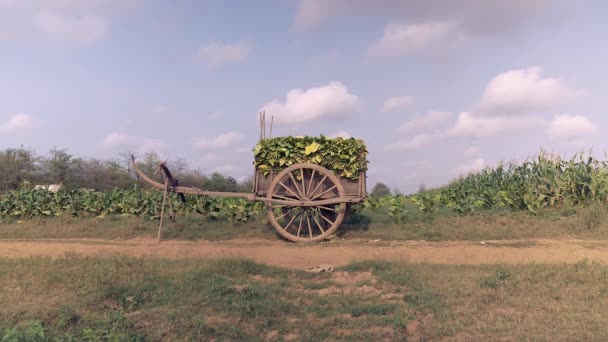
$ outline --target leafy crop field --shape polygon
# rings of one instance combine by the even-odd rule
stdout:
[[[563,160],[558,157],[545,154],[541,154],[534,159],[518,164],[513,163],[500,165],[492,169],[486,169],[457,180],[438,190],[428,192],[412,198],[424,212],[433,212],[437,206],[444,206],[462,214],[477,212],[484,210],[506,208],[512,210],[524,210],[539,215],[544,209],[568,206],[587,205],[595,202],[606,203],[608,196],[608,162],[599,160],[593,157],[576,156],[569,160]]]
[[[81,189],[71,190],[62,190],[57,193],[53,193],[45,190],[23,190],[10,192],[0,198],[0,218],[26,220],[36,217],[50,217],[59,216],[104,218],[108,215],[131,216],[140,216],[152,219],[159,219],[162,200],[162,193],[158,191],[145,191],[138,187],[131,190],[115,190],[107,192],[98,192]],[[181,214],[197,213],[208,219],[215,219],[222,218],[232,222],[244,222],[255,216],[259,217],[265,209],[265,205],[261,203],[249,202],[244,199],[236,198],[218,198],[194,196],[188,196],[184,204],[176,194],[171,194],[170,199],[171,205]]]
[[[568,161],[545,155],[540,155],[535,159],[519,164],[505,164],[460,178],[441,188],[410,196],[401,195],[369,198],[366,203],[351,208],[353,212],[385,210],[394,223],[401,223],[420,212],[431,217],[439,211],[450,211],[455,215],[463,215],[497,211],[509,212],[524,211],[537,215],[549,210],[588,206],[596,203],[605,204],[608,197],[608,163],[592,158],[576,157]],[[147,191],[136,187],[130,190],[115,190],[107,192],[98,192],[81,189],[63,190],[56,194],[41,190],[24,189],[7,193],[0,198],[0,219],[28,219],[38,216],[104,217],[108,215],[139,216],[155,219],[159,217],[162,194],[157,191]],[[206,219],[225,219],[231,222],[243,222],[263,216],[265,206],[260,203],[253,203],[239,198],[218,198],[187,196],[184,204],[173,193],[170,200],[174,208],[181,214],[199,213]],[[279,161],[269,156],[282,146],[293,142],[280,140],[259,151],[264,157],[259,160],[269,160],[273,165]],[[360,147],[348,145],[349,153],[344,155],[348,160],[355,158]]]

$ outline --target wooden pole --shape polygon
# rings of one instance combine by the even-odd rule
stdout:
[[[159,242],[160,244],[161,238],[161,232],[163,221],[165,205],[165,203],[168,191],[169,183],[165,176],[165,186],[162,203],[161,207],[161,211],[160,220],[158,231],[157,242]]]
[[[273,122],[273,116],[271,116],[270,130],[269,133],[269,139],[272,138],[272,134]]]
[[[260,112],[259,115],[260,132],[260,141],[262,141],[263,137],[263,132],[262,134],[263,130],[262,117],[262,112]]]

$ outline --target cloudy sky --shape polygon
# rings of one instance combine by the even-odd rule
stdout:
[[[593,147],[594,155],[604,158],[608,143],[601,132],[608,126],[605,101],[608,73],[608,25],[604,19],[608,6],[604,1],[519,0],[278,0],[242,1],[67,0],[0,0],[0,148],[27,146],[43,153],[55,146],[84,157],[115,158],[121,152],[132,151],[139,154],[153,150],[168,158],[180,157],[207,172],[219,171],[239,179],[252,174],[252,149],[259,137],[257,113],[264,109],[275,121],[273,135],[305,135],[352,136],[366,140],[370,154],[369,184],[382,181],[404,192],[415,191],[419,183],[430,187],[444,184],[461,174],[503,161],[521,160],[544,149],[567,156]]]

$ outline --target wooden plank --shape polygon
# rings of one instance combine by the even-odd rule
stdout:
[[[345,195],[348,197],[359,197],[361,198],[366,196],[365,183],[366,174],[362,171],[358,179],[339,178],[342,185],[345,191]],[[256,187],[255,192],[258,196],[261,195],[265,195],[267,192],[273,179],[279,174],[274,172],[264,176],[263,172],[257,171],[255,179]],[[320,189],[321,192],[326,189]]]

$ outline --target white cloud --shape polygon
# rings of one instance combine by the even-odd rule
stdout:
[[[35,120],[29,115],[25,114],[15,114],[10,117],[8,121],[0,125],[0,133],[4,133],[8,134],[16,131],[21,130],[32,128],[35,124]]]
[[[460,113],[454,126],[447,130],[447,134],[451,136],[470,137],[482,137],[495,136],[503,133],[517,131],[546,126],[547,122],[543,117],[556,107],[576,100],[583,96],[583,92],[570,87],[558,78],[542,77],[542,69],[534,66],[524,69],[512,70],[499,74],[490,81],[486,87],[480,103],[468,112]],[[580,130],[589,130],[589,125],[579,117],[575,118],[565,116],[558,119],[551,131],[555,135],[566,135],[561,128],[570,123],[577,124]]]
[[[490,115],[504,115],[537,113],[549,110],[558,106],[576,99],[583,95],[581,91],[572,89],[561,80],[557,78],[548,78],[542,76],[542,68],[534,66],[524,69],[512,70],[499,74],[490,81],[485,90],[480,104],[476,110],[479,114]]]
[[[447,130],[448,135],[456,137],[486,137],[495,136],[507,132],[524,130],[545,125],[546,121],[542,117],[534,116],[494,116],[490,117],[482,116],[483,117],[476,116],[469,112],[462,112],[459,115],[455,125]]]
[[[419,23],[410,24],[398,23],[393,23],[386,26],[384,33],[381,39],[373,44],[369,49],[370,56],[383,58],[400,56],[409,52],[424,50],[433,47],[442,46],[448,43],[453,43],[462,39],[466,36],[461,30],[457,23],[450,21],[430,21]]]
[[[251,153],[252,151],[252,147],[250,146],[242,146],[234,149],[235,152],[240,153]]]
[[[478,172],[489,166],[483,158],[477,158],[468,163],[459,166],[454,170],[459,174],[467,174],[475,172]]]
[[[335,133],[330,135],[329,137],[333,138],[337,138],[340,137],[346,139],[351,138],[351,134],[347,132],[344,130],[340,130],[336,132]]]
[[[474,146],[470,146],[462,153],[466,156],[472,157],[473,156],[477,156],[480,154],[480,150],[478,147]]]
[[[298,6],[294,22],[294,27],[299,30],[307,30],[316,28],[336,16],[376,17],[398,19],[409,22],[416,22],[438,20],[447,18],[458,19],[463,22],[463,27],[470,33],[481,35],[490,35],[509,31],[525,24],[533,22],[549,8],[556,9],[561,7],[550,0],[512,0],[508,2],[485,0],[428,0],[424,1],[414,0],[299,0]]]
[[[216,154],[212,153],[206,153],[201,159],[202,162],[210,162],[217,161],[219,158]]]
[[[92,15],[77,17],[67,17],[51,13],[41,13],[36,16],[36,26],[42,34],[50,38],[71,41],[84,45],[93,43],[100,40],[105,37],[108,31],[108,25],[107,21],[104,17]]]
[[[122,133],[115,132],[106,136],[102,142],[102,146],[109,148],[126,148],[138,153],[153,152],[161,153],[167,147],[163,142],[157,139],[129,135]]]
[[[386,150],[412,150],[429,144],[441,138],[440,132],[434,132],[432,133],[423,133],[415,135],[411,137],[401,139],[394,143],[390,144],[385,147]]]
[[[314,121],[327,118],[341,118],[346,117],[359,110],[359,102],[357,97],[349,93],[346,87],[340,82],[331,82],[327,85],[306,90],[298,89],[291,90],[287,93],[285,102],[274,100],[263,106],[259,111],[265,111],[268,115],[272,115],[277,123],[300,123]]]
[[[578,115],[571,115],[563,114],[561,115],[556,115],[547,129],[547,132],[550,137],[557,139],[569,139],[584,138],[596,132],[597,128],[587,117]]]
[[[222,44],[218,44],[214,42],[208,44],[199,48],[198,54],[201,59],[205,61],[210,68],[218,68],[226,64],[242,62],[249,54],[252,48],[250,45],[244,42]]]
[[[410,107],[414,103],[414,99],[409,96],[397,96],[393,97],[387,98],[384,102],[382,110],[384,112],[389,112],[399,110],[404,110]]]
[[[30,0],[10,1],[4,0],[0,2],[0,7],[6,15],[0,23],[0,39],[47,39],[70,42],[85,45],[94,43],[106,37],[110,29],[110,23],[114,17],[130,11],[138,5],[138,0],[113,1],[93,0],[84,1],[78,0],[48,0],[40,1]]]
[[[223,149],[234,145],[234,144],[243,140],[243,136],[235,132],[228,132],[218,136],[214,138],[198,137],[193,139],[193,147],[197,149],[204,150]]]
[[[400,126],[399,131],[402,132],[407,132],[418,131],[423,129],[432,128],[436,128],[441,125],[447,122],[450,118],[451,114],[447,112],[437,111],[432,111],[422,116],[417,116],[412,119],[405,122]]]
[[[421,169],[429,167],[432,164],[428,161],[420,161],[415,160],[411,161],[406,161],[399,163],[400,166],[407,169]]]
[[[231,173],[235,171],[237,169],[231,164],[226,164],[215,167],[213,170],[213,172],[217,172],[224,175],[228,173]]]

